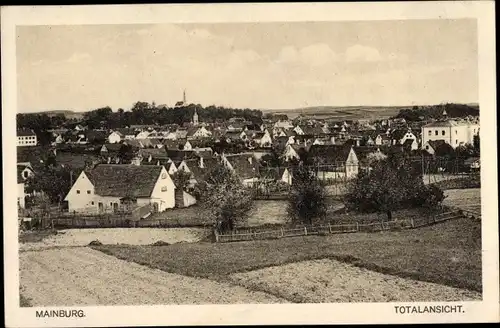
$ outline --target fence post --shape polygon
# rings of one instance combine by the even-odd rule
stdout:
[[[306,237],[307,235],[307,230],[306,226],[304,226],[304,231]]]
[[[214,229],[214,233],[216,241],[217,242],[219,242],[219,237],[218,233],[216,229]]]
[[[328,225],[329,229],[329,233],[332,234],[332,231],[330,223]]]
[[[359,232],[359,224],[360,223],[356,222],[356,231]]]
[[[282,226],[281,229],[281,237],[284,237],[284,230]]]
[[[414,220],[412,217],[410,220],[411,227],[414,228],[415,228],[414,221]]]

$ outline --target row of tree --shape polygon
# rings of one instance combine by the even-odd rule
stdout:
[[[120,108],[115,111],[110,107],[103,107],[83,113],[83,122],[78,122],[74,119],[66,118],[64,114],[59,114],[52,116],[45,114],[17,114],[17,128],[23,128],[32,129],[36,132],[40,131],[83,123],[91,129],[104,128],[110,129],[126,127],[132,125],[151,125],[156,124],[160,125],[173,124],[181,125],[191,121],[196,110],[200,121],[207,122],[214,122],[219,121],[224,122],[234,117],[239,117],[256,124],[261,124],[263,116],[262,111],[253,109],[242,109],[217,106],[213,106],[204,107],[199,104],[189,104],[171,108],[165,105],[158,105],[153,102],[151,103],[141,101],[137,102],[128,110]]]
[[[404,118],[408,122],[413,122],[426,120],[431,119],[436,119],[443,118],[443,112],[446,111],[446,116],[450,118],[457,118],[471,116],[479,116],[479,108],[470,105],[462,104],[447,103],[445,104],[436,105],[430,106],[414,106],[410,109],[403,109],[393,118]]]

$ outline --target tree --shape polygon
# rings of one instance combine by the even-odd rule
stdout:
[[[132,146],[127,144],[122,144],[119,150],[118,155],[122,163],[128,163],[133,159],[135,154],[134,150]]]
[[[45,193],[52,203],[58,203],[62,201],[71,188],[71,176],[72,172],[68,168],[60,167],[47,166],[38,171],[33,177],[29,177],[27,181],[27,192],[30,193],[36,191]]]
[[[172,179],[176,187],[177,188],[186,191],[189,187],[190,186],[191,174],[181,169],[182,170],[178,170],[172,175]]]
[[[221,164],[214,166],[206,175],[203,180],[196,184],[195,189],[195,195],[201,205],[205,210],[207,215],[213,219],[215,228],[218,233],[222,233],[231,231],[235,228],[236,223],[245,219],[253,204],[253,196],[251,191],[243,185],[237,176],[227,168]]]
[[[310,224],[313,224],[313,219],[322,217],[326,214],[327,204],[326,193],[324,187],[317,178],[314,173],[307,166],[300,165],[293,170],[292,190],[289,197],[288,208],[288,213],[292,220]]]
[[[473,136],[473,147],[476,155],[479,156],[480,152],[480,135],[478,134]]]
[[[360,171],[357,176],[348,186],[348,191],[344,199],[347,208],[353,209],[363,212],[381,212],[386,213],[388,221],[392,221],[392,212],[399,209],[423,206],[425,204],[434,205],[439,203],[443,200],[435,188],[424,185],[421,173],[415,166],[412,166],[410,161],[395,152],[386,159],[375,162],[370,171]]]

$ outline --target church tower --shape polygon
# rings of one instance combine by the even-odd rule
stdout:
[[[193,125],[196,126],[199,124],[199,120],[196,108],[195,107],[195,111],[193,117]]]
[[[184,88],[183,95],[183,104],[186,105],[187,105],[186,96],[186,91]]]

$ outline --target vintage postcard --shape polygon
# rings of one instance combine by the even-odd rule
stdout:
[[[222,4],[1,7],[4,255],[6,326],[11,327],[85,327],[171,325],[497,322],[499,318],[497,150],[494,3],[487,1],[441,2]]]

